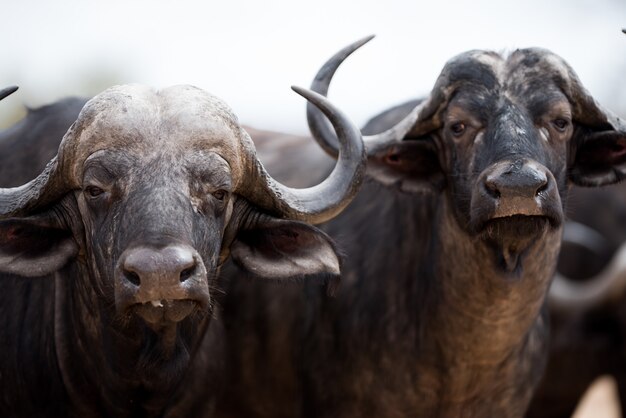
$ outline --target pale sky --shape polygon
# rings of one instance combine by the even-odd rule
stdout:
[[[585,85],[600,102],[617,112],[626,113],[626,36],[620,32],[626,25],[626,0],[599,0],[451,1],[365,0],[265,1],[259,0],[199,1],[117,0],[99,1],[73,0],[0,0],[0,63],[0,86],[18,84],[21,90],[1,105],[4,111],[14,105],[36,106],[70,95],[93,95],[94,83],[100,90],[112,83],[137,82],[159,88],[175,84],[193,84],[219,96],[232,106],[242,122],[256,127],[298,133],[306,133],[304,100],[290,90],[290,85],[308,86],[315,73],[327,58],[349,43],[369,34],[377,34],[376,38],[347,60],[335,77],[330,94],[331,99],[359,125],[386,107],[428,93],[444,63],[456,54],[471,49],[489,49],[505,51],[532,46],[548,48],[566,59],[575,69]]]

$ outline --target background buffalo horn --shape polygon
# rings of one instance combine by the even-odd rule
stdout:
[[[12,86],[10,87],[5,88],[1,90],[0,91],[0,101],[13,93],[18,90],[18,87],[16,86]]]
[[[363,136],[367,154],[372,156],[381,147],[393,142],[400,141],[409,132],[416,122],[421,109],[425,106],[425,103],[420,103],[402,120],[397,124],[391,128],[379,134],[368,136]],[[328,60],[318,72],[311,85],[311,90],[323,95],[327,96],[330,83],[335,72],[342,62],[351,54],[359,48],[374,38],[374,35],[370,35],[351,44],[341,50]],[[337,139],[330,128],[328,122],[322,113],[310,103],[307,106],[307,119],[311,133],[325,152],[331,156],[336,158],[338,151],[338,146]]]
[[[548,295],[550,305],[560,311],[567,312],[580,311],[607,303],[613,300],[620,300],[626,291],[626,243],[624,243],[615,253],[610,263],[597,275],[583,282],[574,281],[560,274],[556,274]],[[605,251],[605,246],[597,232],[581,224],[574,223],[573,228],[569,221],[564,232],[564,242],[569,241],[577,245],[583,245],[593,252]]]
[[[338,136],[340,145],[337,163],[328,177],[318,185],[303,189],[294,189],[283,185],[272,178],[267,172],[256,156],[252,148],[249,153],[252,170],[249,183],[251,187],[246,197],[251,201],[286,218],[300,220],[315,224],[324,222],[332,218],[347,206],[358,190],[364,177],[366,160],[365,150],[359,129],[352,123],[322,95],[297,87],[291,87],[294,91],[306,98],[311,104],[319,108],[331,122]],[[254,186],[259,184],[263,187]]]
[[[567,221],[564,227],[563,236],[562,238],[563,244],[572,244],[576,246],[582,247],[595,254],[601,256],[610,250],[611,246],[607,240],[599,231],[579,222],[571,221]]]

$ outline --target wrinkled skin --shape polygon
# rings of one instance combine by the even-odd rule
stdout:
[[[9,199],[9,219],[0,220],[0,340],[2,351],[0,358],[0,410],[3,416],[210,416],[218,390],[222,357],[219,323],[209,326],[216,297],[222,292],[217,279],[220,266],[228,256],[245,270],[270,279],[336,278],[340,264],[332,242],[324,233],[302,222],[276,217],[267,209],[248,200],[250,190],[265,187],[250,173],[251,141],[229,108],[218,99],[198,89],[186,85],[158,91],[139,86],[120,86],[103,92],[85,106],[63,140],[57,156],[29,187],[44,186],[18,207]]]
[[[279,295],[262,285],[245,289],[236,278],[243,273],[230,270],[231,284],[223,307],[230,375],[229,390],[218,405],[219,416],[291,417],[523,416],[545,364],[548,332],[543,304],[557,262],[569,184],[604,185],[621,179],[625,136],[622,126],[592,100],[570,68],[561,59],[545,50],[527,49],[503,57],[491,52],[471,51],[448,61],[420,113],[415,126],[402,141],[381,147],[369,155],[368,170],[370,178],[349,209],[324,227],[347,254],[337,297],[330,299],[310,286],[303,295],[285,288]],[[383,131],[410,111],[410,106],[391,109],[368,124],[363,132],[369,134]],[[269,166],[276,173],[305,182],[294,167]],[[266,161],[276,160],[273,149],[265,156],[262,143],[258,148]],[[234,309],[245,302],[246,310]]]
[[[623,293],[619,293],[594,306],[564,312],[554,307],[550,311],[551,323],[550,351],[546,370],[528,411],[527,417],[557,418],[572,416],[584,393],[596,379],[603,375],[610,375],[616,379],[622,410],[626,404],[626,313]],[[590,227],[599,234],[602,241],[582,246],[570,244],[563,247],[559,259],[559,272],[574,280],[585,282],[593,280],[605,269],[626,239],[626,183],[604,189],[572,189],[569,219]]]

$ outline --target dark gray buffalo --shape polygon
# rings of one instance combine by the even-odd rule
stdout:
[[[193,417],[211,415],[213,394],[219,389],[219,340],[213,339],[210,321],[220,265],[229,257],[238,265],[255,276],[276,281],[310,278],[329,281],[339,277],[339,258],[329,237],[306,223],[319,223],[332,218],[347,205],[360,183],[365,161],[359,132],[322,97],[306,91],[299,91],[331,118],[342,140],[342,156],[329,178],[309,189],[291,189],[271,178],[257,159],[251,140],[227,105],[215,97],[188,85],[156,91],[142,86],[123,86],[109,89],[88,102],[64,138],[56,155],[35,179],[22,186],[0,190],[0,415],[8,417],[73,416],[126,416]]]
[[[302,294],[286,288],[279,294],[259,283],[253,288],[233,279],[223,307],[229,352],[230,390],[218,405],[223,416],[308,417],[522,417],[545,365],[548,332],[543,304],[557,263],[569,185],[599,186],[616,182],[626,175],[626,125],[595,102],[569,66],[559,56],[542,49],[519,49],[505,56],[485,51],[468,51],[448,61],[426,100],[394,108],[373,119],[365,128],[369,179],[348,209],[324,227],[346,252],[341,286],[335,299],[311,286]],[[310,125],[318,140],[331,155],[336,155],[336,142],[318,113],[309,107]],[[324,94],[339,63],[357,47],[358,43],[338,54],[321,69],[312,87]],[[282,179],[297,172],[268,164]],[[233,278],[244,273],[230,270]]]

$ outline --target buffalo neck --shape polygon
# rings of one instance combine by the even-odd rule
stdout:
[[[421,354],[427,358],[422,373],[439,375],[440,405],[448,413],[454,414],[478,404],[475,400],[490,394],[501,399],[497,402],[477,406],[476,414],[500,411],[522,415],[541,373],[546,345],[546,328],[542,308],[549,284],[555,268],[562,230],[547,228],[537,235],[530,246],[519,255],[519,267],[514,271],[506,271],[500,262],[501,254],[490,244],[461,230],[457,222],[452,222],[447,202],[443,201],[437,221],[439,230],[438,240],[435,244],[434,274],[436,287],[431,299],[436,301],[430,317],[426,319],[424,339]]]
[[[190,364],[197,341],[194,337],[201,335],[208,325],[208,319],[198,320],[193,324],[179,324],[174,332],[183,343],[169,359],[159,348],[159,337],[137,319],[117,316],[112,304],[106,304],[91,286],[85,285],[90,282],[88,272],[78,263],[73,263],[55,276],[55,343],[59,365],[65,386],[73,402],[73,408],[81,415],[97,415],[106,410],[114,416],[157,416],[164,411]],[[197,329],[196,334],[190,333],[193,328]],[[71,276],[75,280],[66,280]]]
[[[474,237],[463,231],[453,219],[447,200],[443,199],[440,213],[437,219],[439,240],[434,244],[436,254],[434,275],[437,279],[437,307],[428,325],[446,337],[437,344],[444,346],[448,344],[465,345],[464,350],[454,350],[454,355],[447,355],[446,362],[461,361],[467,363],[493,364],[502,361],[520,345],[537,319],[544,301],[544,297],[555,269],[561,238],[561,230],[547,227],[535,236],[532,243],[520,253],[517,270],[508,271],[501,265],[501,250],[495,248],[480,237]]]
[[[344,267],[340,289],[336,299],[322,305],[320,316],[332,316],[336,338],[334,356],[344,356],[356,371],[370,369],[373,362],[386,378],[387,386],[408,389],[400,404],[428,415],[455,414],[455,408],[467,408],[470,401],[477,415],[516,410],[522,414],[541,369],[545,332],[540,311],[555,266],[560,238],[560,230],[545,231],[520,258],[520,268],[513,274],[505,272],[498,264],[496,255],[490,246],[462,230],[450,210],[444,195],[412,195],[399,193],[370,183],[364,187],[354,204],[338,219],[329,223],[328,230],[347,252],[348,261]],[[359,383],[351,389],[364,396],[368,391]],[[487,402],[489,394],[502,397],[502,403]],[[310,351],[323,349],[316,345]]]

